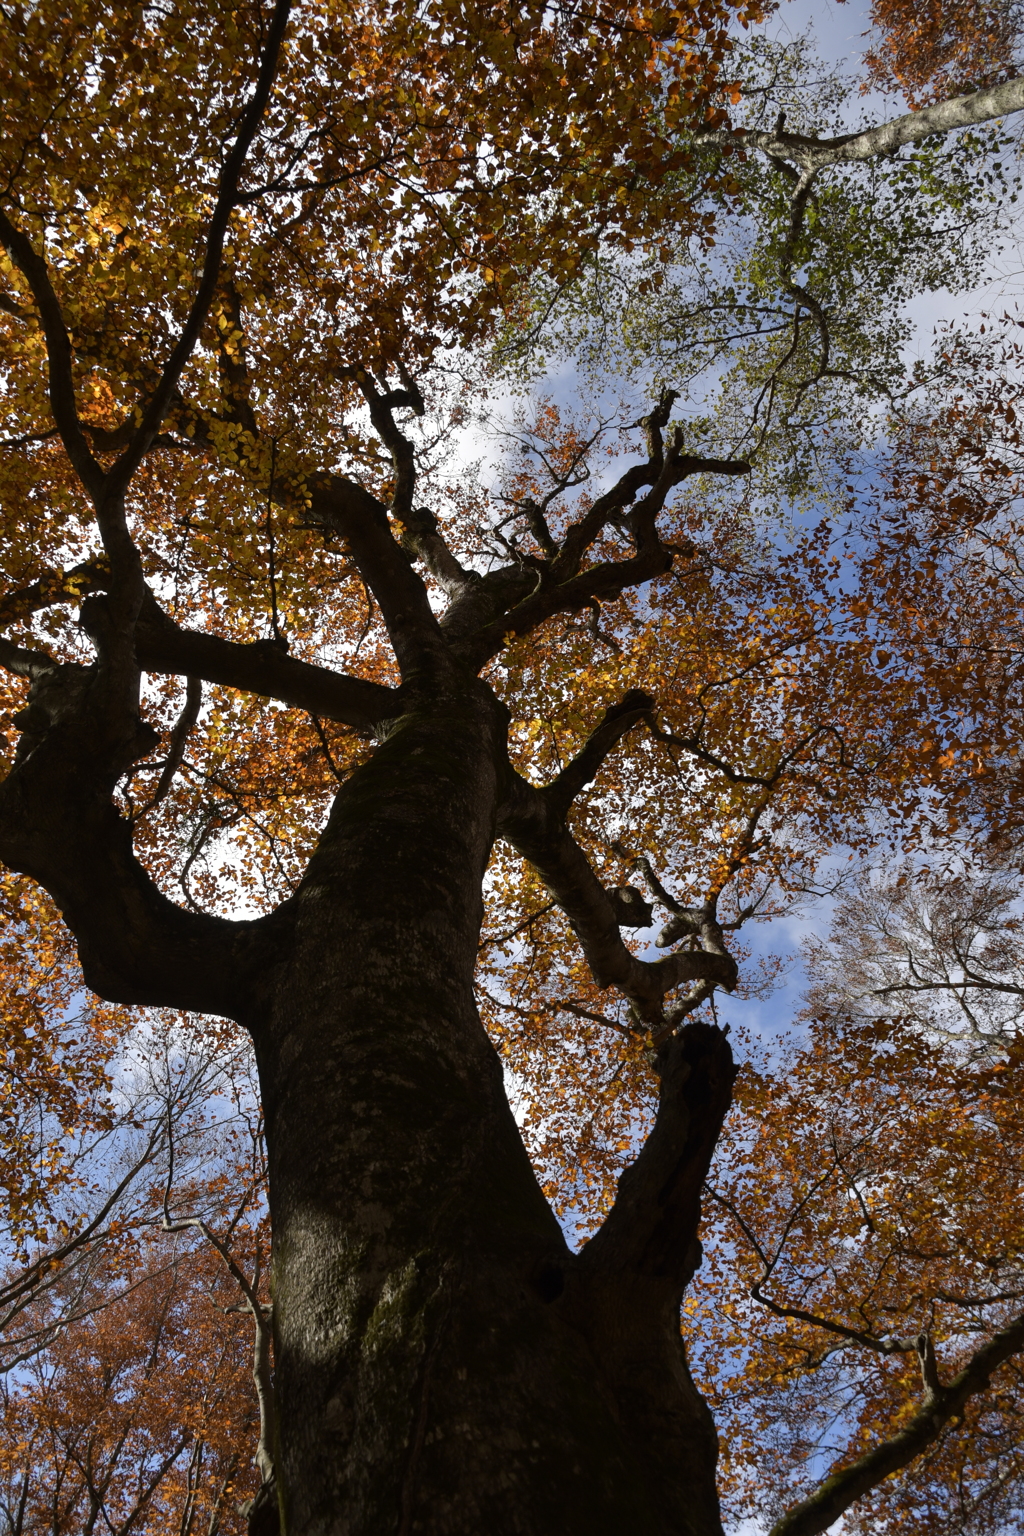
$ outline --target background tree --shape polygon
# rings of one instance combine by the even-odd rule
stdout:
[[[219,1258],[206,1245],[191,1251],[149,1241],[134,1253],[127,1286],[112,1280],[108,1296],[98,1280],[89,1316],[62,1332],[15,1377],[6,1376],[3,1397],[2,1498],[6,1530],[17,1534],[139,1530],[172,1533],[235,1531],[246,1528],[238,1506],[254,1493],[251,1451],[257,1435],[255,1402],[251,1389],[251,1325],[239,1314],[233,1290],[224,1288]]]
[[[862,876],[839,901],[829,938],[812,942],[808,1036],[773,1062],[745,1067],[711,1181],[710,1216],[721,1231],[693,1297],[688,1325],[712,1395],[730,1428],[724,1486],[737,1509],[773,1515],[778,1536],[821,1528],[846,1509],[854,1530],[997,1531],[1019,1519],[1021,1501],[1019,1395],[1024,1289],[1017,1212],[1024,1167],[1015,1099],[1021,1061],[1018,884],[979,857],[976,875],[949,869],[926,874],[911,864]],[[756,1467],[766,1444],[772,1444],[782,1473],[773,1499],[767,1498]],[[831,1474],[819,1487],[821,1460],[831,1463]]]
[[[994,1066],[963,1058],[957,1063],[902,1020],[861,1023],[834,1017],[815,1024],[805,1045],[767,1074],[747,1068],[712,1180],[709,1207],[721,1232],[690,1305],[695,1367],[720,1415],[727,1448],[722,1490],[735,1511],[767,1517],[776,1536],[822,1531],[844,1514],[854,1530],[996,1531],[1013,1524],[1020,1511],[1020,1353],[1024,1330],[1018,1222],[1022,1160],[1015,1100],[1021,1043],[1014,1039]],[[759,1464],[769,1446],[778,1463],[774,1488],[766,1491]]]
[[[535,270],[566,283],[592,251],[650,242],[666,227],[705,242],[743,191],[731,168],[752,150],[789,169],[773,270],[792,302],[791,340],[811,336],[823,377],[830,336],[796,267],[813,243],[812,190],[828,169],[998,118],[1024,105],[1019,79],[847,136],[733,126],[727,10],[390,8],[279,4],[273,9],[16,9],[4,18],[3,271],[8,424],[3,476],[11,761],[0,795],[0,855],[51,894],[76,942],[87,984],[109,1001],[225,1015],[252,1033],[266,1115],[274,1245],[275,1483],[287,1531],[720,1531],[713,1421],[690,1376],[678,1328],[681,1297],[699,1262],[700,1194],[735,1077],[726,1034],[694,1013],[738,981],[729,934],[811,885],[823,850],[873,841],[872,818],[894,805],[919,829],[908,782],[941,797],[961,765],[964,668],[950,674],[928,736],[921,734],[921,670],[878,667],[878,625],[825,524],[768,547],[765,522],[715,491],[750,474],[747,458],[688,450],[665,389],[615,459],[599,429],[540,412],[493,490],[443,458],[443,435],[467,410],[457,370],[497,333]],[[69,1432],[88,1508],[139,1524],[174,1467],[213,1431],[160,1420],[140,1433],[129,1490],[120,1451],[142,1422],[112,1406],[102,1463]],[[571,1250],[531,1167],[473,998],[487,894],[482,976],[491,1034],[517,1072],[537,1161],[568,1199],[592,1196],[586,1244]],[[152,1280],[153,1327],[108,1366],[146,1403],[171,1290]],[[653,916],[637,877],[665,912],[657,961],[621,935]],[[108,1307],[66,1343],[105,1361]],[[610,1187],[641,1131],[644,1148]]]

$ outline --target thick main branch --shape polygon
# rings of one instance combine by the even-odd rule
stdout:
[[[258,1012],[260,985],[273,958],[276,926],[272,919],[238,922],[178,908],[160,890],[132,852],[131,827],[103,795],[92,793],[82,780],[83,751],[76,732],[56,730],[0,786],[0,855],[7,867],[33,877],[52,895],[76,940],[86,983],[104,999],[128,1004],[166,1006],[218,1014],[250,1023]]]
[[[399,691],[293,658],[272,641],[241,643],[177,626],[151,597],[143,606],[136,628],[136,654],[140,667],[147,672],[191,676],[208,682],[257,694],[364,731],[372,731],[379,722],[396,717],[403,707]]]
[[[614,1206],[580,1254],[581,1267],[588,1272],[642,1276],[662,1281],[676,1303],[699,1260],[697,1238],[703,1185],[731,1097],[736,1070],[725,1034],[715,1026],[695,1021],[666,1039],[653,1060],[659,1077],[659,1103],[655,1123],[637,1159],[621,1175]]]
[[[293,658],[273,641],[239,642],[178,626],[148,592],[135,627],[135,652],[141,669],[153,673],[184,676],[270,698],[362,731],[372,731],[379,722],[396,717],[403,707],[401,691]],[[110,580],[109,569],[104,561],[89,561],[69,570],[49,571],[28,586],[0,596],[0,628],[29,618],[33,613],[65,601],[80,601],[88,595],[106,591]],[[0,641],[0,665],[29,678],[49,663],[44,655]]]

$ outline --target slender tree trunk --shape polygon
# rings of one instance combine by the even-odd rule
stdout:
[[[482,1536],[719,1532],[711,1418],[687,1373],[678,1327],[679,1284],[653,1286],[571,1254],[532,1172],[503,1090],[501,1065],[475,1010],[472,986],[482,912],[481,892],[505,771],[505,724],[489,689],[472,684],[411,712],[342,790],[298,896],[294,951],[281,970],[269,1019],[256,1033],[269,1141],[274,1247],[274,1316],[279,1434],[276,1460],[286,1536]]]

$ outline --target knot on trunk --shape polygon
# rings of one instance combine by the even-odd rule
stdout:
[[[612,905],[618,925],[637,929],[650,927],[653,917],[653,905],[645,900],[642,894],[637,888],[627,885],[610,890],[607,894]]]

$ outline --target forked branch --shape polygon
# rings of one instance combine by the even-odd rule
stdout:
[[[498,579],[503,580],[511,603],[500,607],[496,616],[467,632],[456,649],[476,670],[501,651],[510,636],[524,637],[554,615],[581,611],[597,602],[610,600],[665,573],[671,566],[675,552],[660,540],[656,522],[672,489],[693,474],[741,476],[751,472],[747,461],[715,459],[683,453],[681,435],[677,432],[664,450],[657,419],[653,428],[648,425],[649,445],[654,454],[645,463],[632,466],[566,533],[556,555],[533,570],[511,568],[483,579],[483,586],[499,595]],[[624,558],[602,560],[586,568],[585,557],[608,524],[619,521],[631,536],[634,552]],[[636,500],[646,486],[647,494]]]
[[[555,806],[538,790],[511,771],[505,799],[499,813],[498,833],[532,864],[568,918],[578,938],[597,986],[615,986],[633,1005],[638,1015],[652,1027],[664,1026],[664,997],[684,983],[698,982],[731,990],[736,982],[737,966],[726,950],[682,949],[654,962],[643,961],[633,955],[621,938],[619,904],[603,887],[582,849],[572,836]]]
[[[826,139],[792,132],[716,128],[698,131],[702,139],[739,148],[758,148],[774,159],[787,161],[811,171],[838,164],[861,162],[897,153],[905,145],[917,143],[931,137],[1004,117],[1024,109],[1024,78],[1014,78],[1004,83],[958,96],[900,117],[870,129]]]
[[[401,544],[412,555],[421,559],[450,598],[456,597],[470,581],[470,575],[452,553],[440,532],[435,519],[427,509],[415,506],[416,467],[414,445],[396,423],[394,412],[401,408],[412,410],[417,417],[424,414],[425,406],[419,387],[401,364],[402,389],[380,389],[365,368],[350,370],[368,404],[373,425],[391,457],[394,475],[391,511],[401,528]]]

